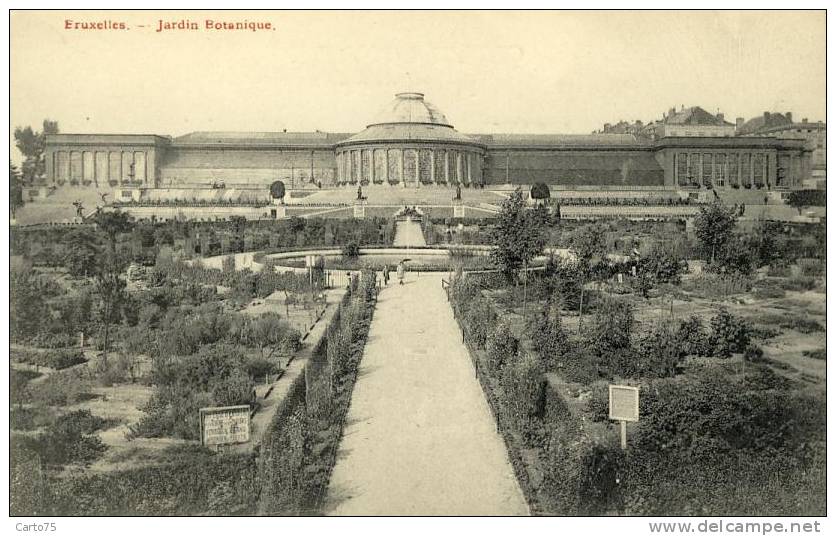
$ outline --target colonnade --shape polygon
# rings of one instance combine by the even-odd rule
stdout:
[[[468,185],[481,183],[482,173],[482,156],[479,152],[455,149],[423,148],[405,148],[387,148],[345,149],[337,152],[338,184],[373,183],[381,184],[385,183],[412,186],[440,184],[459,184]]]
[[[112,185],[140,185],[147,186],[149,182],[149,176],[153,177],[154,156],[152,152],[143,150],[101,151],[80,150],[76,151],[64,151],[58,150],[46,156],[52,159],[53,175],[55,182],[61,183],[68,182],[76,184],[94,184],[102,186],[108,183]],[[149,173],[149,164],[152,168]]]
[[[679,186],[701,186],[717,188],[751,187],[788,188],[797,184],[802,174],[800,156],[795,154],[777,155],[773,152],[740,152],[728,153],[678,152],[674,164],[674,183]]]

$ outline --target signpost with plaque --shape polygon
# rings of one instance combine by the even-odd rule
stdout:
[[[248,442],[250,438],[250,405],[240,405],[238,406],[216,407],[203,408],[199,410],[202,444],[209,447]]]
[[[626,426],[627,422],[637,422],[639,419],[639,387],[620,385],[609,385],[609,419],[620,421],[621,433],[621,445],[622,449],[626,449],[627,445],[627,431]]]

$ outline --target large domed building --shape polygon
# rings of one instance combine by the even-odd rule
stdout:
[[[482,166],[486,146],[473,138],[458,132],[439,109],[425,99],[422,93],[398,93],[394,100],[386,105],[371,124],[367,125],[366,129],[336,144],[337,184],[387,184],[409,186],[440,184],[482,184]]]
[[[716,189],[784,189],[798,187],[810,174],[810,147],[802,140],[767,137],[712,137],[665,135],[654,140],[638,139],[630,134],[471,134],[458,132],[450,120],[420,92],[398,93],[368,125],[358,133],[296,132],[196,132],[177,137],[155,135],[59,134],[46,137],[46,185],[58,187],[65,184],[117,189],[118,197],[140,198],[182,195],[162,192],[180,190],[197,191],[220,187],[266,193],[270,183],[281,179],[289,189],[330,189],[360,184],[419,189],[461,186],[500,190],[542,182],[551,185],[553,190],[610,191]]]

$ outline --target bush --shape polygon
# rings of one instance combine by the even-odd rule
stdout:
[[[545,398],[547,385],[543,373],[543,368],[538,359],[531,354],[525,352],[519,359],[507,364],[501,371],[501,382],[505,396],[507,410],[515,423],[519,432],[524,435],[531,432],[531,420],[537,417],[542,417],[545,406]]]
[[[488,336],[494,329],[497,319],[496,314],[490,304],[486,299],[482,298],[471,305],[469,310],[465,313],[464,324],[467,328],[467,333],[471,341],[477,348],[481,349],[485,348]]]
[[[542,314],[535,315],[529,322],[527,326],[527,333],[532,342],[532,346],[540,355],[547,370],[554,370],[563,362],[565,354],[570,350],[569,335],[563,327],[557,304],[546,305]]]
[[[811,318],[802,316],[788,316],[782,324],[782,327],[793,329],[802,333],[807,334],[824,331],[824,327],[817,321]]]
[[[764,353],[762,348],[756,345],[750,343],[746,347],[744,351],[743,356],[744,360],[750,362],[759,362],[763,361],[763,357]]]
[[[676,336],[677,344],[681,351],[684,355],[701,356],[706,355],[711,353],[709,346],[708,336],[704,329],[702,322],[700,318],[693,315],[687,319],[680,321]]]
[[[816,279],[808,276],[797,276],[781,280],[779,283],[780,287],[789,291],[809,291],[816,287]]]
[[[31,388],[31,398],[34,403],[49,406],[61,406],[72,405],[90,398],[90,393],[93,387],[90,380],[80,374],[61,372],[51,374],[38,384],[36,388]]]
[[[806,350],[801,353],[805,356],[812,359],[821,360],[826,360],[826,349],[822,348],[823,349],[810,350]]]
[[[41,366],[51,368],[57,370],[65,369],[78,364],[84,363],[87,361],[80,349],[64,349],[60,350],[39,351],[35,350],[30,351],[20,350],[12,350],[12,360],[37,366]]]
[[[753,296],[758,299],[770,299],[781,298],[785,297],[786,293],[783,288],[769,287],[758,287],[752,290]]]
[[[500,321],[493,333],[487,336],[486,351],[489,365],[494,372],[498,371],[505,365],[514,361],[519,351],[520,342],[514,335],[507,321]]]
[[[665,325],[658,325],[639,339],[634,358],[628,362],[632,365],[628,368],[615,371],[619,376],[628,377],[642,376],[647,377],[667,377],[674,376],[686,354],[678,343],[678,334]]]
[[[750,338],[750,334],[748,325],[745,320],[732,315],[725,309],[721,309],[718,314],[711,319],[710,324],[709,345],[712,351],[711,355],[725,358],[730,357],[732,353],[739,353],[744,351],[749,344]]]
[[[91,434],[105,426],[107,421],[94,416],[87,410],[79,410],[67,414],[60,417],[44,432],[35,438],[28,438],[28,446],[34,450],[45,464],[59,467],[67,464],[76,463],[87,465],[99,457],[107,448],[98,437]]]
[[[34,406],[32,407],[12,407],[10,410],[10,428],[13,430],[30,431],[39,428],[50,425],[53,421],[52,413],[44,408]]]

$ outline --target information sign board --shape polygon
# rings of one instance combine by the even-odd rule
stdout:
[[[242,405],[238,406],[216,407],[200,408],[201,437],[203,445],[210,446],[241,443],[247,443],[250,439],[250,405]]]

